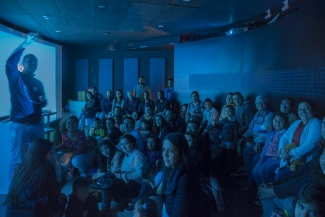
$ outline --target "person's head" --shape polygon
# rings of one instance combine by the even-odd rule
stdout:
[[[146,100],[146,101],[150,99],[150,93],[147,91],[146,90],[143,94],[144,100]]]
[[[195,147],[199,145],[198,142],[199,144],[198,139],[198,134],[194,132],[190,131],[188,133],[187,131],[184,135],[187,141],[190,148],[190,149]]]
[[[145,105],[145,109],[143,110],[145,110],[145,114],[148,116],[152,116],[154,111],[151,105]]]
[[[94,119],[94,128],[98,129],[99,128],[101,127],[101,122],[100,118],[96,117]]]
[[[86,99],[89,101],[91,101],[93,98],[94,97],[92,93],[90,92],[86,92]]]
[[[303,100],[303,101],[299,103],[298,110],[298,115],[304,124],[308,123],[308,121],[315,117],[316,111],[314,106],[311,102],[307,100]]]
[[[225,111],[224,109],[226,116],[227,117],[233,117],[235,115],[235,111],[233,106],[231,105],[226,105],[225,107]]]
[[[136,121],[139,120],[140,117],[138,112],[136,111],[135,110],[132,114],[132,118]]]
[[[228,93],[226,97],[226,104],[231,104],[235,103],[233,102],[233,98],[231,97],[233,97],[233,93]]]
[[[10,185],[9,191],[4,204],[10,204],[15,206],[21,205],[20,202],[24,199],[23,188],[25,187],[25,183],[29,180],[34,176],[36,171],[40,168],[40,166],[45,160],[49,162],[56,158],[56,153],[52,150],[53,144],[51,141],[42,138],[38,138],[31,144],[27,152],[20,163],[15,171],[14,176]]]
[[[233,95],[233,101],[236,106],[241,106],[243,104],[244,100],[244,99],[241,93],[239,92],[235,92]]]
[[[140,76],[138,80],[139,84],[141,84],[141,85],[145,83],[145,80],[143,76]]]
[[[100,144],[99,149],[102,155],[110,159],[112,159],[117,150],[115,145],[113,145],[110,141],[105,139],[106,140],[103,140]]]
[[[120,137],[120,142],[122,151],[126,154],[131,154],[136,147],[136,141],[137,141],[136,139],[133,135],[129,134],[125,134]]]
[[[94,95],[96,95],[97,91],[97,87],[96,86],[92,86],[90,89],[91,93]]]
[[[189,161],[189,147],[187,142],[186,139],[183,134],[179,133],[173,133],[168,135],[167,135],[163,141],[162,152],[163,150],[162,155],[164,162],[165,167],[174,169],[179,166],[183,166],[188,167]]]
[[[167,122],[172,121],[176,118],[177,114],[176,116],[176,111],[174,109],[170,108],[166,110],[166,116]]]
[[[82,177],[78,177],[73,180],[72,188],[73,192],[72,193],[80,202],[85,203],[89,195],[89,183],[87,179],[88,178]]]
[[[121,90],[117,90],[115,95],[116,97],[116,99],[123,99],[124,98],[123,93]]]
[[[122,124],[123,120],[123,116],[121,115],[114,115],[113,117],[115,121],[115,126],[120,126],[118,125]]]
[[[199,133],[199,123],[197,121],[191,120],[193,121],[189,121],[187,124],[186,128],[186,132],[193,131],[191,132]]]
[[[22,64],[24,68],[23,73],[26,74],[31,75],[33,76],[38,66],[38,60],[35,55],[31,54],[28,54],[24,56]]]
[[[150,126],[149,122],[143,119],[140,121],[140,129],[143,130],[148,130],[149,128],[149,124]]]
[[[204,105],[206,109],[207,111],[208,109],[208,111],[212,109],[213,106],[212,101],[210,98],[208,98],[204,100]]]
[[[182,112],[186,112],[188,108],[188,104],[186,103],[184,104],[183,104],[181,108],[182,110]]]
[[[114,115],[122,115],[122,110],[120,106],[116,106],[114,109]]]
[[[86,139],[87,145],[89,150],[93,150],[94,148],[98,146],[98,141],[96,140],[97,139],[91,136],[88,136]]]
[[[294,101],[290,98],[286,98],[282,100],[280,104],[280,111],[285,114],[290,114],[292,111],[294,107]]]
[[[317,183],[310,183],[303,186],[300,191],[296,198],[296,202],[294,214],[295,217],[321,217],[325,216],[325,196],[324,191],[325,193],[325,187],[323,184]]]
[[[114,118],[110,117],[111,118],[107,118],[106,121],[106,126],[108,130],[110,130],[114,128],[115,126],[115,122]]]
[[[147,146],[148,150],[153,151],[154,151],[158,150],[159,146],[158,142],[158,138],[154,136],[149,136],[148,140],[147,141]]]
[[[159,126],[161,128],[165,126],[167,122],[166,123],[166,119],[162,116],[163,115],[157,114],[155,118],[155,122],[158,128]]]
[[[164,98],[164,92],[161,90],[159,90],[157,94],[159,100],[163,100]]]
[[[260,95],[256,97],[255,102],[256,107],[258,110],[259,111],[264,111],[269,105],[269,100],[267,96],[265,95]]]
[[[170,77],[169,77],[167,81],[167,84],[169,88],[172,88],[174,85],[174,79]]]
[[[136,202],[134,209],[133,214],[134,217],[157,217],[159,216],[156,202],[152,199],[147,197],[145,197],[143,198]]]
[[[124,128],[124,130],[126,133],[130,133],[133,129],[134,131],[135,126],[135,122],[133,118],[129,117],[125,117],[123,124]]]
[[[283,130],[287,126],[288,120],[288,119],[287,115],[281,112],[278,112],[274,113],[272,120],[272,124],[275,131],[279,131]]]
[[[73,115],[70,116],[66,119],[65,124],[67,131],[72,132],[74,132],[78,130],[78,125],[79,121],[77,117]]]
[[[193,102],[198,102],[199,100],[199,93],[197,91],[193,91],[191,94],[192,103]]]
[[[112,96],[112,91],[111,90],[107,90],[106,94],[107,98],[111,98]]]
[[[134,91],[132,90],[128,91],[127,90],[127,95],[128,99],[133,100],[134,96]]]

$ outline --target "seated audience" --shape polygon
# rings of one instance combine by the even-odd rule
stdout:
[[[197,91],[193,91],[191,95],[191,99],[192,99],[191,103],[188,104],[188,107],[186,115],[186,121],[187,123],[192,120],[196,121],[200,123],[202,123],[201,122],[203,118],[203,114],[205,109],[204,108],[204,104],[199,98],[199,94]]]
[[[234,107],[235,105],[233,101],[233,93],[228,93],[226,97],[226,103],[222,108],[222,109],[220,113],[219,121],[220,121],[225,118],[226,118],[226,114],[224,110],[227,105],[230,105]]]
[[[200,133],[199,124],[197,121],[189,121],[188,123],[187,121],[186,132],[190,132],[190,131],[194,132],[198,134]]]
[[[235,105],[235,117],[236,119],[239,123],[240,124],[239,133],[240,136],[248,130],[249,125],[251,122],[254,116],[254,112],[253,108],[248,100],[245,100],[240,92],[235,92],[233,95],[233,101]]]
[[[158,161],[161,160],[162,160],[162,152],[159,145],[159,141],[157,137],[155,136],[151,136],[148,138],[147,145],[147,153],[146,155],[148,164],[154,167],[158,166]]]
[[[202,131],[203,129],[202,136],[204,137],[217,121],[218,122],[219,117],[219,113],[213,106],[212,102],[210,98],[207,98],[204,102],[204,106],[205,108],[203,116],[203,120],[201,122],[200,127],[200,131]]]
[[[170,103],[164,96],[164,92],[160,90],[159,92],[158,90],[158,100],[156,101],[155,108],[155,113],[165,113],[165,112],[169,107],[170,109]]]
[[[188,104],[186,103],[182,105],[181,108],[180,118],[184,121],[186,121],[186,115],[188,107]]]
[[[73,181],[72,188],[72,194],[69,195],[69,199],[67,207],[65,211],[65,217],[97,217],[99,216],[99,212],[97,200],[92,194],[89,194],[89,183],[87,179],[83,177],[78,177]]]
[[[102,100],[101,105],[101,113],[100,113],[96,115],[100,118],[103,128],[105,125],[105,118],[108,118],[111,112],[112,112],[112,108],[113,98],[112,92],[111,90],[107,90],[106,95],[106,97]]]
[[[121,90],[117,90],[115,95],[115,99],[113,100],[112,107],[112,112],[115,112],[115,109],[117,106],[121,108],[121,116],[123,112],[122,109],[124,109],[124,105],[125,103],[123,94]]]
[[[105,137],[105,133],[103,128],[101,126],[101,121],[97,116],[94,120],[94,123],[92,128],[90,128],[89,132],[89,136],[91,136],[95,138],[100,137],[104,138]]]
[[[104,140],[108,140],[115,145],[117,145],[119,139],[122,134],[122,133],[115,125],[115,119],[111,117],[109,118],[107,118],[106,121],[107,134]]]
[[[134,120],[135,122],[135,127],[136,131],[140,126],[140,122],[139,119],[140,117],[138,112],[136,111],[134,111],[131,116]]]
[[[149,105],[150,106],[153,108],[155,108],[155,104],[153,100],[149,98],[151,97],[150,96],[149,92],[145,91],[143,94],[143,96],[144,100],[141,101],[138,111],[140,114],[141,115],[145,114],[145,107]]]
[[[67,131],[62,134],[62,143],[58,146],[53,149],[57,152],[60,151],[63,153],[59,156],[59,161],[61,165],[67,172],[67,177],[66,175],[67,180],[72,180],[74,173],[74,169],[75,167],[79,168],[80,167],[79,163],[82,162],[82,164],[90,165],[90,159],[88,153],[88,147],[86,141],[86,137],[83,132],[78,130],[78,118],[75,116],[69,116],[66,121],[66,129]]]
[[[16,170],[7,195],[5,200],[2,205],[6,205],[6,216],[10,217],[25,216],[62,216],[65,208],[67,199],[65,195],[61,193],[60,185],[57,181],[55,167],[60,165],[56,158],[56,156],[52,149],[53,143],[44,139],[37,139],[32,143],[22,161]]]
[[[104,97],[103,96],[103,95],[97,92],[97,88],[98,87],[94,86],[90,88],[90,90],[92,94],[94,97],[95,101],[95,105],[97,112],[101,112],[101,103]]]
[[[87,92],[86,95],[86,102],[84,108],[81,109],[81,112],[78,119],[79,127],[79,129],[83,130],[85,125],[85,120],[88,118],[94,118],[96,115],[97,111],[96,104],[96,100],[93,95],[89,92]]]
[[[286,174],[291,172],[290,167],[289,167],[292,162],[300,159],[307,162],[311,160],[313,152],[317,149],[317,145],[321,138],[321,121],[316,116],[316,111],[314,107],[311,102],[305,100],[299,103],[298,110],[298,115],[301,120],[298,120],[293,123],[282,137],[279,144],[280,167],[277,171],[275,178],[276,180],[285,175]],[[295,144],[295,147],[290,150],[287,150],[286,146],[291,143]]]
[[[288,116],[288,122],[286,128],[289,128],[291,124],[297,120],[298,120],[298,116],[293,112],[294,106],[294,101],[290,98],[286,98],[282,100],[280,106],[280,111]]]
[[[173,132],[177,132],[184,133],[186,132],[186,122],[179,117],[177,115],[176,111],[174,109],[170,108],[166,110],[166,115],[167,123],[172,127],[173,131]]]
[[[138,80],[138,84],[133,88],[133,92],[134,92],[136,98],[140,99],[140,101],[143,101],[144,99],[144,93],[147,92],[149,93],[149,96],[151,94],[150,89],[150,87],[145,85],[145,80],[143,76],[140,76]]]
[[[155,116],[155,124],[157,128],[156,129],[156,134],[160,140],[161,141],[168,135],[173,132],[173,130],[167,123],[165,116],[161,113],[160,113]]]
[[[152,126],[154,119],[154,107],[153,107],[150,105],[146,105],[145,108],[145,113],[141,116],[140,120],[144,120],[148,122],[149,123],[149,127],[152,128]]]
[[[124,116],[132,117],[133,112],[138,111],[140,104],[140,99],[136,98],[134,95],[134,93],[132,89],[131,91],[127,91],[127,97],[125,101],[124,110]]]

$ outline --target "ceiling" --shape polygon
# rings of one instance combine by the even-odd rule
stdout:
[[[212,38],[221,36],[232,27],[258,26],[261,22],[265,24],[271,19],[264,21],[265,11],[271,7],[272,16],[281,11],[283,0],[192,0],[188,2],[180,0],[0,0],[0,23],[26,33],[31,31],[40,33],[44,39],[61,44],[88,46],[107,46],[112,49],[135,48],[168,44],[180,42],[180,38],[187,40]],[[313,0],[289,0],[290,9],[299,7]],[[107,5],[106,9],[99,9],[97,5]],[[43,19],[44,15],[50,16],[49,20]],[[163,29],[157,26],[164,25]],[[60,33],[54,32],[60,29]]]

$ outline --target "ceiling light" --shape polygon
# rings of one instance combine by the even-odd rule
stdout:
[[[107,7],[107,5],[97,5],[97,8],[102,9],[108,8]]]
[[[285,0],[284,3],[283,1],[284,7],[282,7],[282,11],[284,11],[288,9],[289,8],[288,1],[289,0]]]
[[[44,15],[43,18],[47,20],[50,19],[51,16],[47,15]]]
[[[109,32],[102,32],[103,35],[109,35],[111,33]]]
[[[271,19],[271,12],[269,8],[266,12],[268,14],[265,16],[265,20],[269,19],[270,17]]]
[[[181,0],[184,2],[190,2],[192,0]]]
[[[61,33],[61,30],[56,30],[53,32],[60,33]]]
[[[164,28],[166,26],[162,25],[157,25],[158,28]]]

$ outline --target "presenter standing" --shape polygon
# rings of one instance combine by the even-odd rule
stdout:
[[[44,129],[42,115],[42,107],[46,106],[47,102],[42,83],[33,76],[37,68],[38,62],[37,58],[32,54],[28,54],[24,56],[22,64],[23,68],[20,73],[18,69],[18,63],[26,47],[33,43],[38,35],[37,33],[29,33],[23,43],[15,49],[7,61],[5,69],[9,84],[9,88],[11,96],[11,105],[10,118],[13,122],[11,126],[11,160],[9,166],[9,180],[11,181],[15,171],[24,156],[28,150],[30,144],[38,138],[44,138]]]

